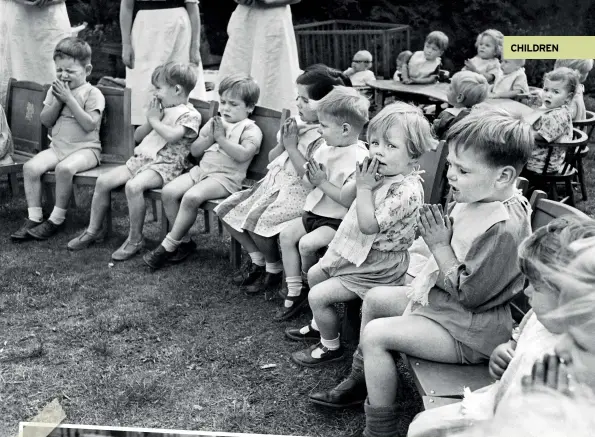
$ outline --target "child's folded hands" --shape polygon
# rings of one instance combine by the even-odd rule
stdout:
[[[289,116],[282,126],[281,131],[281,140],[283,145],[285,149],[293,149],[297,148],[298,142],[298,127],[295,118]]]
[[[318,186],[327,180],[326,170],[323,164],[317,163],[314,159],[310,159],[305,165],[306,170],[306,174],[311,184],[315,186]]]
[[[444,213],[441,205],[432,205],[424,204],[420,210],[418,221],[419,232],[427,245],[431,250],[437,247],[446,246],[450,245],[453,232],[451,218],[444,214]]]
[[[366,157],[361,164],[356,163],[356,187],[359,189],[366,189],[373,190],[380,185],[381,185],[384,178],[378,172],[379,161],[376,157],[372,158]]]

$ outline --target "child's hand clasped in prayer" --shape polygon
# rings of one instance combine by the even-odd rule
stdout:
[[[384,177],[378,174],[379,161],[376,157],[372,158],[366,157],[361,164],[356,164],[356,185],[357,189],[366,189],[373,190],[382,184]]]
[[[571,397],[574,391],[572,385],[572,376],[569,372],[565,360],[554,354],[545,354],[542,360],[537,360],[533,366],[531,375],[525,375],[522,380],[522,384],[525,390],[530,390],[534,388],[547,387],[558,391]]]
[[[163,109],[158,99],[154,97],[149,104],[147,111],[147,119],[149,122],[154,121],[161,121],[164,115]]]
[[[52,85],[52,94],[66,105],[72,98],[73,100],[73,95],[68,85],[60,80],[55,80]]]
[[[282,143],[285,149],[297,149],[298,141],[298,129],[296,120],[292,116],[285,121],[282,127],[281,133],[281,137]]]
[[[514,358],[515,351],[509,341],[502,344],[495,348],[490,357],[489,366],[489,370],[490,374],[493,378],[497,380],[501,379],[510,362]]]
[[[222,139],[226,138],[225,137],[225,129],[223,125],[223,122],[220,116],[217,116],[213,118],[212,129],[212,135],[215,142],[220,143]]]
[[[433,251],[433,249],[445,246],[450,246],[451,239],[453,233],[451,219],[443,213],[442,205],[432,205],[424,204],[420,211],[418,223],[420,234],[429,248]]]
[[[305,165],[306,169],[306,173],[309,180],[311,184],[315,186],[319,186],[327,180],[326,170],[323,164],[317,163],[314,159],[310,159]]]

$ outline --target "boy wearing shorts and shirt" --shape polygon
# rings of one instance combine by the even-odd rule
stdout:
[[[66,211],[72,192],[72,179],[75,174],[95,167],[100,164],[101,145],[99,135],[102,113],[105,107],[105,98],[99,90],[87,82],[86,78],[91,72],[91,48],[85,41],[74,37],[68,37],[59,42],[54,52],[57,79],[48,92],[40,117],[43,124],[51,129],[51,143],[49,148],[40,152],[23,165],[25,191],[28,207],[28,216],[20,229],[11,235],[12,240],[26,240],[32,238],[40,240],[48,239],[63,227]],[[56,203],[48,220],[44,221],[41,205],[41,176],[49,170],[55,170],[56,178]]]

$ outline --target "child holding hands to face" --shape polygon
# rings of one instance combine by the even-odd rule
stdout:
[[[503,42],[504,36],[500,31],[493,29],[488,29],[478,35],[477,40],[475,45],[477,49],[477,55],[471,59],[466,60],[463,70],[467,70],[481,74],[487,79],[488,83],[494,83],[495,80],[500,77],[501,73],[499,58],[501,57],[503,49]]]
[[[97,180],[93,197],[89,224],[86,230],[68,243],[69,250],[82,250],[97,241],[102,240],[105,234],[103,223],[110,206],[111,191],[125,184],[130,219],[129,235],[122,245],[112,255],[112,259],[118,261],[126,260],[137,254],[143,247],[144,241],[142,232],[146,210],[144,192],[151,189],[160,188],[178,176],[184,171],[189,148],[197,135],[201,119],[200,115],[188,102],[188,97],[195,85],[197,78],[195,69],[192,65],[169,62],[156,68],[152,76],[152,82],[155,88],[154,97],[147,111],[145,123],[137,128],[134,134],[135,140],[141,143],[134,149],[134,154],[125,164],[99,176]]]
[[[169,223],[172,223],[172,229],[158,247],[145,255],[143,259],[147,265],[154,269],[162,267],[167,261],[176,262],[183,261],[197,246],[189,237],[188,232],[196,220],[200,206],[207,200],[224,198],[240,190],[251,160],[259,151],[263,136],[259,127],[248,117],[254,109],[259,97],[260,91],[259,87],[251,77],[243,74],[236,74],[223,79],[219,86],[220,100],[220,117],[215,117],[207,122],[190,148],[192,156],[200,158],[199,164],[191,168],[189,172],[181,175],[165,186],[162,191],[163,204]]]
[[[355,186],[348,182],[354,178],[356,162],[361,162],[368,154],[366,147],[358,138],[368,118],[369,101],[354,89],[338,85],[318,103],[317,111],[320,124],[320,132],[325,142],[313,154],[311,158],[305,165],[306,172],[305,179],[314,188],[308,195],[304,204],[302,217],[293,220],[280,234],[280,242],[288,289],[288,293],[283,305],[275,316],[275,320],[285,320],[293,316],[307,301],[307,288],[303,287],[309,268],[316,263],[318,250],[327,246],[331,241],[355,197]]]
[[[99,90],[87,82],[87,77],[91,72],[91,48],[85,41],[71,36],[60,41],[53,52],[57,78],[48,92],[40,118],[42,123],[51,130],[52,141],[49,148],[41,151],[24,164],[23,168],[25,192],[28,208],[28,216],[21,228],[11,235],[12,240],[25,240],[33,238],[40,240],[46,240],[63,228],[66,213],[73,187],[72,181],[75,174],[96,167],[100,162],[101,146],[99,135],[102,114],[105,107],[105,98]],[[49,219],[43,222],[43,213],[41,205],[41,176],[49,170],[55,170],[56,178],[56,202]]]
[[[356,180],[348,183],[348,189],[356,189],[356,198],[342,222],[326,253],[308,273],[310,287],[309,302],[314,316],[312,322],[302,329],[291,329],[286,331],[289,338],[297,340],[314,338],[314,334],[318,334],[321,342],[291,355],[293,361],[301,365],[311,367],[325,364],[342,358],[343,354],[339,336],[339,319],[333,304],[365,297],[367,291],[375,286],[404,283],[409,261],[408,249],[415,237],[416,219],[424,197],[423,188],[417,161],[425,152],[434,148],[436,144],[429,124],[420,109],[405,103],[399,102],[387,106],[370,122],[368,137],[370,146],[369,155],[361,164],[356,164]]]

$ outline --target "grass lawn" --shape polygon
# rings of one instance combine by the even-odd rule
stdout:
[[[361,409],[337,411],[316,407],[308,401],[307,394],[313,389],[331,387],[341,380],[351,366],[349,353],[344,361],[319,370],[301,368],[291,363],[289,353],[303,346],[284,340],[283,331],[287,326],[301,326],[309,320],[306,314],[293,322],[275,323],[271,317],[280,302],[279,298],[247,297],[228,281],[232,272],[227,257],[228,237],[201,234],[200,219],[192,233],[201,248],[185,263],[150,273],[139,258],[109,267],[110,255],[125,238],[128,220],[123,195],[115,196],[115,236],[83,252],[71,253],[65,248],[68,240],[79,233],[87,222],[91,192],[80,192],[79,207],[69,213],[67,230],[48,242],[11,243],[9,234],[20,225],[26,211],[24,199],[11,199],[4,177],[0,184],[0,376],[0,437],[16,435],[18,421],[29,419],[54,398],[58,398],[67,415],[66,423],[114,426],[135,426],[176,429],[281,434],[301,436],[347,436],[362,426],[364,419]],[[400,364],[405,378],[400,435],[404,435],[412,418],[421,408],[421,401],[406,370]],[[595,216],[595,153],[585,161],[590,200],[577,204],[579,208]],[[145,233],[150,249],[158,243],[158,225],[148,220]],[[263,369],[269,363],[276,367]]]

